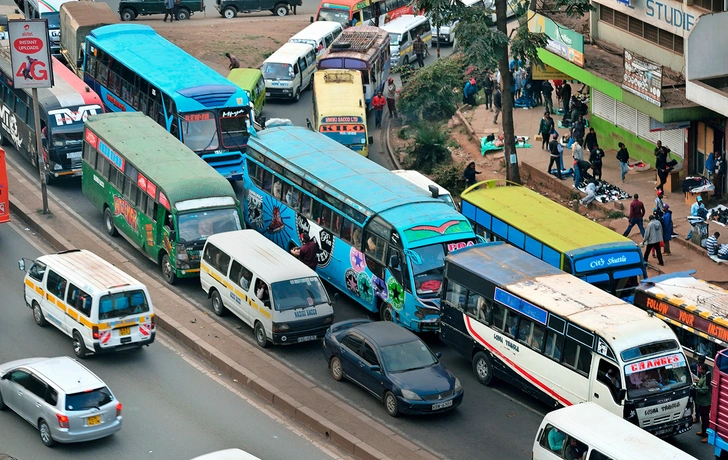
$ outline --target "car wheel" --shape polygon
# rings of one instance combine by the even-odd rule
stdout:
[[[297,102],[300,100],[300,91],[298,90],[296,90],[294,97],[294,101]]]
[[[133,10],[127,8],[123,10],[122,11],[120,15],[122,21],[130,21],[134,20],[136,16]]]
[[[214,312],[218,316],[224,316],[227,312],[226,308],[225,308],[219,292],[213,288],[211,296],[211,305]]]
[[[78,331],[74,331],[72,338],[72,343],[74,354],[80,359],[85,359],[87,355],[87,351],[86,346],[83,339],[81,335]]]
[[[176,283],[177,279],[174,268],[172,266],[168,255],[164,254],[161,261],[162,269],[162,273],[165,280],[168,284],[173,285]]]
[[[493,368],[491,359],[487,353],[483,352],[478,352],[474,357],[472,363],[474,373],[477,380],[482,384],[487,386],[491,384],[493,377]]]
[[[112,212],[108,206],[104,208],[104,223],[105,229],[108,235],[113,237],[118,235],[118,233],[113,220],[113,216]]]
[[[44,317],[42,310],[39,304],[35,301],[33,301],[33,316],[34,320],[38,326],[43,327],[47,324],[47,322]]]
[[[287,15],[288,13],[288,7],[286,4],[280,3],[274,7],[274,14],[277,16],[282,17]]]
[[[330,363],[330,371],[333,379],[340,382],[343,378],[343,367],[341,362],[338,357],[332,357]]]
[[[264,328],[260,322],[255,323],[254,331],[256,343],[262,348],[268,348],[269,344]]]
[[[398,402],[396,397],[393,393],[388,391],[384,396],[384,403],[385,409],[389,415],[393,417],[397,417],[399,413],[398,408]]]
[[[231,19],[237,16],[237,11],[234,7],[230,6],[223,10],[223,16],[228,19]]]
[[[38,426],[41,440],[43,444],[47,447],[52,447],[57,443],[53,439],[51,433],[50,427],[48,425],[45,420],[41,419]]]
[[[178,19],[176,20],[187,20],[190,18],[190,14],[189,10],[185,9],[180,9],[178,13]]]
[[[380,313],[380,320],[382,321],[386,321],[390,322],[394,320],[393,317],[392,307],[389,303],[385,302],[382,302],[379,309]]]

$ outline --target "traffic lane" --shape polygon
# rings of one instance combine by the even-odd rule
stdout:
[[[158,342],[137,352],[95,356],[82,362],[106,382],[123,405],[123,429],[114,435],[97,441],[59,446],[50,451],[40,442],[38,431],[10,410],[0,413],[1,450],[18,458],[46,458],[52,454],[56,458],[75,458],[79,455],[91,455],[122,459],[136,459],[154,454],[154,458],[178,460],[229,447],[239,447],[261,458],[302,458],[314,460],[329,457],[326,453],[313,445],[309,440],[294,433],[285,425],[265,415],[254,405],[221,385],[214,374],[210,378],[207,364],[196,364],[197,359],[186,357],[188,353]],[[53,327],[40,328],[34,323],[30,309],[26,307],[23,297],[23,272],[19,271],[16,262],[21,257],[35,258],[42,253],[18,233],[19,229],[15,224],[0,225],[0,251],[4,256],[0,265],[0,296],[4,301],[0,307],[3,318],[0,328],[0,362],[35,356],[72,355],[70,339]],[[159,341],[169,345],[171,340],[162,333]],[[51,251],[46,246],[42,252]]]

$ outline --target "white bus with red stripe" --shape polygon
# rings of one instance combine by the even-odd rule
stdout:
[[[39,326],[51,324],[72,338],[73,350],[77,357],[84,358],[87,354],[129,350],[153,343],[155,336],[155,316],[152,302],[145,285],[91,252],[84,250],[70,250],[55,254],[40,256],[29,268],[24,280],[24,296],[27,306],[32,309],[34,319]],[[23,271],[26,264],[21,260],[18,264]]]
[[[476,245],[451,252],[446,258],[441,307],[441,339],[472,361],[474,374],[481,383],[489,385],[494,377],[511,383],[555,408],[591,401],[658,436],[670,436],[688,431],[692,424],[691,375],[681,348],[673,332],[659,319],[580,279],[565,273],[520,249],[502,242]]]

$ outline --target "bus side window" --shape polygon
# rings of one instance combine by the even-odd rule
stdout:
[[[561,361],[562,353],[563,348],[564,336],[553,331],[549,329],[546,342],[545,354],[555,360],[559,362]]]
[[[64,299],[66,288],[67,283],[66,279],[62,277],[50,269],[46,285],[49,292],[61,300]]]
[[[564,363],[569,366],[586,375],[589,374],[591,363],[591,352],[592,351],[572,340],[568,339],[566,341],[564,352]]]
[[[233,260],[230,270],[229,278],[233,282],[239,286],[247,293],[252,279],[252,273],[246,268],[239,263],[237,261]]]
[[[308,194],[302,193],[301,194],[301,213],[305,216],[309,218],[312,218],[311,212],[312,204],[312,199]]]
[[[272,175],[269,171],[265,170],[263,170],[262,179],[262,189],[267,192],[270,193],[272,192],[272,183],[273,179]]]
[[[465,310],[465,305],[467,293],[467,289],[463,286],[453,281],[449,280],[447,282],[447,288],[445,297],[445,301],[451,306],[460,310],[463,311]]]
[[[297,188],[284,182],[283,192],[283,196],[286,203],[290,208],[296,211],[299,211],[300,197],[301,193]]]
[[[46,265],[40,262],[34,262],[28,272],[29,277],[39,282],[42,282],[46,269]]]
[[[352,233],[354,225],[349,219],[343,218],[341,226],[340,238],[352,244],[353,244]]]
[[[554,453],[556,453],[560,456],[565,446],[566,434],[548,423],[542,433],[539,443],[542,447]]]
[[[493,327],[501,331],[505,331],[506,329],[505,320],[506,322],[506,312],[505,308],[501,305],[497,304],[493,304]]]
[[[597,373],[597,380],[605,384],[609,388],[615,402],[619,403],[618,398],[619,391],[621,388],[621,374],[618,367],[603,358],[599,360],[599,365]]]

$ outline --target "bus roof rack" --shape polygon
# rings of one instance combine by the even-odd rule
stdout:
[[[341,34],[332,45],[331,51],[348,51],[352,50],[357,51],[366,51],[372,46],[378,36],[377,32],[363,31],[353,31],[349,28]]]

